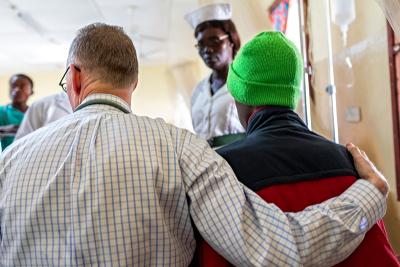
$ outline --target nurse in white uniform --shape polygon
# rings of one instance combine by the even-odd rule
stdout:
[[[185,20],[193,27],[197,44],[196,46],[201,57],[206,65],[212,70],[211,74],[199,83],[192,94],[191,105],[191,109],[192,121],[195,132],[201,137],[208,140],[216,140],[222,136],[228,137],[232,140],[240,138],[245,131],[239,121],[234,101],[226,87],[226,82],[229,66],[240,47],[240,40],[235,26],[231,20],[232,15],[231,6],[228,4],[214,4],[202,7],[191,12],[185,16]]]

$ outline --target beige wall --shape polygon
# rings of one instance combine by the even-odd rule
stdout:
[[[356,9],[357,17],[355,22],[350,26],[347,48],[343,47],[337,25],[332,25],[333,33],[334,67],[337,90],[338,115],[340,143],[353,142],[366,151],[369,156],[388,179],[391,186],[388,201],[388,209],[385,218],[385,223],[388,230],[391,242],[399,255],[400,253],[400,202],[396,200],[394,153],[391,108],[386,29],[386,20],[378,7],[373,0],[356,0]],[[327,137],[332,137],[331,130],[329,99],[325,91],[328,80],[327,54],[325,22],[323,0],[310,0],[312,50],[314,61],[315,75],[314,79],[315,101],[312,106],[313,128]],[[361,107],[361,121],[357,123],[346,122],[345,115],[346,109],[352,106]],[[345,56],[350,56],[353,66],[353,86],[347,87],[348,81],[352,79],[344,62]]]

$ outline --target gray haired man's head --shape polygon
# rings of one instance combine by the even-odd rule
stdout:
[[[108,25],[101,23],[95,23],[84,27],[79,30],[70,47],[67,64],[74,64],[82,68],[95,78],[105,83],[109,83],[116,87],[125,87],[137,81],[138,73],[138,64],[136,52],[132,41],[121,27]]]

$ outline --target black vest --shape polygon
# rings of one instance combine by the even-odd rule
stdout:
[[[246,131],[246,138],[216,150],[220,155],[226,159],[234,171],[237,177],[243,184],[256,191],[270,185],[295,182],[340,176],[357,176],[352,159],[346,148],[331,141],[309,130],[297,114],[290,109],[279,107],[269,107],[254,114],[250,121]]]

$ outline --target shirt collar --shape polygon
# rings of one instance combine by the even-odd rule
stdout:
[[[130,112],[132,112],[130,105],[125,101],[119,97],[111,94],[105,94],[95,93],[97,94],[92,94],[88,96],[83,100],[81,104],[79,104],[77,108],[82,105],[83,105],[89,101],[98,100],[100,100],[105,101],[103,100],[109,101],[117,105],[122,107]]]
[[[292,110],[286,107],[274,106],[268,106],[264,108],[261,108],[253,114],[249,120],[248,125],[246,131],[247,135],[255,132],[261,129],[264,129],[272,127],[287,127],[289,126],[304,127],[308,129],[307,127],[300,117]]]

